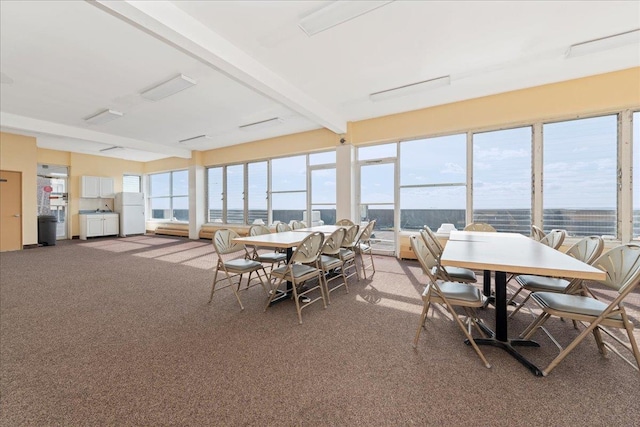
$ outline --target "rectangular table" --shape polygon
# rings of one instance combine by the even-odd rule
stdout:
[[[295,232],[320,232],[324,233],[326,237],[337,230],[341,228],[346,228],[348,227],[337,225],[320,225],[322,226],[317,226],[309,227],[293,230]]]
[[[313,231],[307,231],[297,230],[295,231],[290,231],[252,236],[244,237],[240,237],[233,239],[233,243],[241,243],[250,246],[260,246],[284,249],[286,248],[287,262],[289,262],[293,254],[293,248],[300,244]],[[292,286],[291,282],[287,282],[287,292],[283,292],[272,300],[271,304],[279,302],[287,298]]]
[[[552,248],[519,234],[513,233],[499,233],[452,231],[441,258],[441,265],[484,270],[484,292],[487,297],[490,293],[491,271],[495,271],[495,298],[496,320],[494,336],[487,339],[474,339],[478,345],[491,345],[504,349],[537,376],[542,376],[541,370],[515,350],[513,346],[539,346],[535,341],[508,339],[508,326],[506,288],[506,273],[527,274],[568,278],[578,278],[590,280],[605,280],[606,273]]]

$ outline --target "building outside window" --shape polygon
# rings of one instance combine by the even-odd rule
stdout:
[[[614,239],[617,235],[617,115],[543,124],[543,216],[544,230],[563,229],[571,236],[605,235]]]
[[[181,221],[189,221],[188,176],[188,171],[185,170],[154,174],[149,175],[149,198],[151,213],[151,219],[159,219]]]
[[[531,226],[531,162],[532,128],[528,127],[479,133],[473,135],[473,221],[490,224],[499,231],[519,233],[529,235]]]
[[[308,226],[312,226],[326,224],[334,224],[336,220],[336,169],[335,165],[336,161],[336,151],[331,151],[327,152],[309,154],[309,170],[311,185],[311,219],[304,215],[302,216]]]

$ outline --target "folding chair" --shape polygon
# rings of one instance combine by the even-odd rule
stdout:
[[[370,238],[376,223],[376,220],[372,220],[363,228],[359,236],[355,245],[356,252],[360,255],[363,276],[366,280],[366,269],[371,268],[372,272],[372,276],[375,272],[374,257],[373,259],[372,250]],[[368,265],[365,261],[365,255],[369,255],[370,262]]]
[[[356,260],[355,246],[357,242],[357,237],[359,229],[359,225],[352,225],[354,226],[347,227],[345,233],[338,256],[343,262],[343,267],[347,279],[355,274],[359,282],[360,276]],[[347,270],[352,269],[354,270],[347,274]]]
[[[345,228],[340,228],[333,232],[325,241],[322,247],[319,261],[319,265],[323,273],[327,302],[331,304],[330,293],[341,287],[345,287],[346,293],[349,293],[347,282],[347,278],[345,274],[344,262],[339,255],[341,249],[341,245],[344,238],[345,232]],[[341,279],[342,277],[342,282],[329,289],[329,282]]]
[[[218,258],[215,270],[210,297],[208,303],[211,303],[217,284],[223,281],[227,281],[229,283],[219,288],[220,289],[231,287],[242,310],[245,310],[238,292],[240,289],[243,274],[248,274],[246,288],[251,287],[251,275],[255,271],[261,284],[268,296],[268,290],[266,285],[260,274],[261,269],[264,277],[268,281],[266,272],[262,264],[256,260],[252,260],[244,244],[232,243],[233,239],[240,236],[234,231],[229,229],[219,229],[214,234],[212,242]],[[242,257],[227,260],[233,253]],[[237,288],[231,279],[238,277]],[[218,281],[218,272],[224,273]]]
[[[252,259],[256,260],[264,264],[269,264],[271,267],[270,271],[272,271],[275,265],[280,266],[281,263],[286,261],[286,253],[271,250],[271,248],[265,248],[257,246],[253,246]],[[272,233],[265,225],[252,225],[249,231],[249,236],[254,236],[268,234]]]
[[[439,279],[447,281],[454,281],[466,283],[473,283],[477,282],[477,278],[475,272],[469,269],[463,267],[441,266],[440,262],[440,258],[444,249],[431,229],[426,225],[420,232],[422,239],[434,255],[436,260],[437,266],[433,268],[433,273],[436,274]]]
[[[284,266],[274,269],[271,273],[272,278],[278,278],[279,280],[270,295],[265,311],[266,311],[277,292],[276,291],[283,283],[292,282],[292,296],[295,302],[299,323],[302,324],[302,310],[317,301],[322,300],[325,310],[326,308],[326,300],[323,287],[322,270],[319,265],[318,261],[324,238],[324,233],[316,232],[307,236],[296,248],[289,262]],[[306,302],[301,301],[300,297],[309,295],[316,290],[320,290],[320,296],[310,299]],[[309,286],[308,282],[317,278],[317,283]],[[303,288],[305,282],[307,286]]]
[[[568,279],[531,275],[517,275],[515,278],[519,286],[518,290],[514,293],[508,301],[510,305],[519,293],[524,290],[528,291],[528,295],[524,299],[508,317],[514,316],[524,305],[529,299],[533,292],[539,292],[543,291],[561,293],[585,293],[587,290],[583,287],[581,279]],[[566,252],[566,254],[591,265],[601,254],[604,247],[604,240],[599,236],[588,236],[573,244]]]
[[[545,377],[590,333],[594,335],[599,351],[606,356],[606,348],[615,353],[636,370],[640,372],[640,352],[633,333],[633,324],[627,314],[623,305],[624,300],[629,294],[640,282],[640,244],[628,244],[619,246],[604,253],[592,265],[606,272],[606,280],[599,282],[610,289],[616,291],[618,295],[608,304],[591,296],[564,294],[549,292],[533,292],[532,298],[544,312],[528,326],[521,335],[524,339],[528,339],[552,316],[588,323],[587,327],[564,349],[558,354],[542,372]],[[608,335],[633,354],[635,358],[635,365],[614,347],[602,340],[602,331]],[[629,341],[628,345],[606,330],[604,327],[625,328]]]
[[[480,290],[472,285],[456,282],[439,280],[433,273],[433,268],[436,264],[434,255],[423,240],[417,236],[413,235],[409,237],[411,246],[423,270],[427,274],[429,281],[422,295],[423,303],[423,308],[413,344],[415,349],[418,342],[421,331],[425,326],[428,310],[432,302],[444,305],[466,337],[470,344],[487,368],[491,367],[471,335],[471,325],[475,327],[484,338],[486,336],[478,325],[479,321],[475,313],[475,308],[484,307],[485,299]],[[455,311],[454,306],[462,307],[467,316],[466,327]]]

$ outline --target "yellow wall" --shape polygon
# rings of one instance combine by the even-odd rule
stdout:
[[[350,123],[347,138],[354,145],[376,142],[415,138],[423,136],[444,134],[488,128],[505,127],[540,121],[568,118],[640,107],[640,68],[636,68],[520,90],[398,114]]]
[[[204,166],[220,165],[253,160],[257,160],[330,149],[334,149],[339,143],[340,136],[326,129],[320,129],[311,131],[290,135],[247,143],[203,152],[202,158]]]
[[[32,245],[38,243],[37,228],[37,155],[36,138],[0,132],[0,169],[10,171],[22,172],[22,245]]]

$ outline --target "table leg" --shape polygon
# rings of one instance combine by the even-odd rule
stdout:
[[[501,348],[506,351],[513,357],[530,370],[535,376],[543,376],[542,371],[536,366],[528,360],[513,347],[516,346],[532,346],[539,347],[538,343],[532,340],[508,339],[508,328],[506,288],[506,272],[495,271],[495,299],[496,321],[495,331],[491,338],[482,338],[474,339],[477,345],[489,345]],[[490,280],[487,281],[487,273],[485,270],[485,296],[486,294],[486,285]]]
[[[495,304],[495,298],[492,294],[491,289],[491,270],[484,270],[483,277],[483,293],[486,298],[485,303],[483,308],[486,308],[490,304]]]
[[[270,306],[286,300],[290,298],[292,290],[292,282],[287,281],[286,290],[287,291],[275,290],[276,294],[269,304]],[[288,264],[293,254],[293,248],[289,247],[286,252],[286,260]]]

